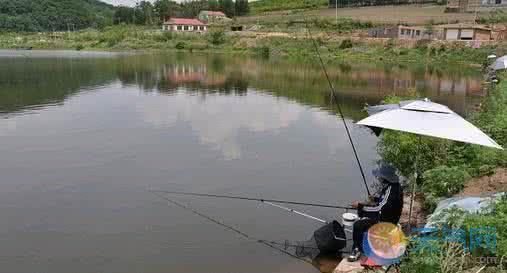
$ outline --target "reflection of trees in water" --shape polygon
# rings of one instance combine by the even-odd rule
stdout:
[[[101,85],[112,82],[117,78],[124,85],[135,86],[146,92],[156,92],[170,95],[180,90],[190,93],[201,94],[245,95],[249,87],[259,92],[265,92],[277,97],[285,97],[303,104],[324,108],[334,112],[337,106],[331,101],[327,83],[318,64],[274,60],[254,59],[243,56],[192,54],[179,54],[165,55],[147,54],[104,59],[9,59],[0,65],[0,111],[10,112],[34,105],[62,101],[69,95],[91,86]],[[388,94],[404,95],[409,89],[415,89],[423,96],[433,98],[448,105],[462,113],[467,104],[467,96],[480,92],[480,72],[473,70],[460,68],[425,66],[404,66],[388,64],[340,64],[328,66],[330,76],[337,89],[346,115],[355,119],[363,116],[360,111],[365,103],[375,104]]]
[[[110,63],[108,59],[68,59],[62,60],[13,58],[5,58],[0,61],[0,113],[10,113],[20,111],[25,109],[63,102],[69,96],[81,90],[91,89],[97,86],[108,84],[113,81],[115,77],[114,66]]]
[[[163,61],[153,63],[149,66],[123,66],[119,71],[118,76],[121,82],[128,85],[136,84],[141,89],[148,92],[152,91],[156,91],[163,94],[174,94],[178,89],[183,88],[189,93],[220,93],[226,95],[230,94],[241,95],[246,94],[248,87],[248,82],[241,71],[227,70],[223,60],[217,57],[213,58],[208,62],[189,62],[179,57],[168,61],[172,63],[167,63]]]

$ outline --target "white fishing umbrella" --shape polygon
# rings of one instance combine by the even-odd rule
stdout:
[[[447,106],[435,103],[428,100],[418,100],[416,101],[406,101],[399,104],[384,105],[371,107],[368,111],[372,115],[367,118],[360,121],[357,124],[371,127],[394,130],[446,139],[500,149],[504,149],[501,146],[475,126],[448,108]]]
[[[507,69],[507,55],[501,57],[496,60],[495,61],[492,65],[492,67],[494,70],[498,70]]]
[[[444,105],[439,104],[426,100],[404,101],[399,104],[392,104],[369,107],[367,110],[370,116],[358,122],[357,124],[367,126],[373,129],[375,133],[380,134],[380,130],[387,129],[411,133],[419,135],[429,136],[480,145],[498,149],[503,149],[501,146],[475,126],[467,121]],[[409,226],[410,224],[411,216],[416,183],[414,183],[409,215]],[[416,179],[418,174],[416,173]]]

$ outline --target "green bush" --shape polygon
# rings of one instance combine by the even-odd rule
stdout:
[[[271,51],[270,47],[266,46],[263,46],[259,48],[259,51],[260,55],[267,58],[268,57],[270,57]]]
[[[425,193],[433,194],[436,197],[449,197],[463,190],[466,181],[471,178],[469,174],[461,167],[457,167],[440,166],[433,169],[426,171],[423,176],[424,181],[423,185],[423,189]]]
[[[187,44],[185,42],[181,41],[179,42],[175,45],[175,47],[176,49],[181,50],[186,48],[187,46]]]
[[[215,32],[210,32],[208,35],[208,39],[210,43],[216,46],[220,45],[225,43],[226,39],[225,32],[223,31],[213,31]]]
[[[339,46],[339,49],[346,49],[351,48],[353,47],[353,43],[350,39],[346,39],[342,41]]]
[[[153,38],[157,41],[162,42],[167,42],[173,39],[174,35],[173,36],[173,32],[169,31],[164,31],[158,35],[157,35]]]
[[[422,205],[422,209],[426,212],[428,213],[432,213],[436,208],[440,199],[433,194],[429,193],[425,193]]]
[[[486,16],[482,17],[482,16],[476,19],[476,22],[480,24],[496,24],[503,23],[507,22],[507,15],[503,10],[499,10],[499,9],[491,12]]]

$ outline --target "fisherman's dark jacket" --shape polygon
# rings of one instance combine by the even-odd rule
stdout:
[[[396,225],[399,221],[402,213],[403,205],[403,193],[399,183],[393,184],[389,183],[384,186],[380,192],[380,196],[373,198],[376,204],[372,205],[363,204],[359,204],[358,211],[358,216],[362,218],[365,217],[378,221],[383,222],[390,222]]]

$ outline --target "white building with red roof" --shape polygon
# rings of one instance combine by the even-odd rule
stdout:
[[[162,29],[167,31],[184,32],[196,32],[200,33],[207,32],[208,28],[208,24],[204,23],[197,19],[183,18],[166,18],[162,26]]]

